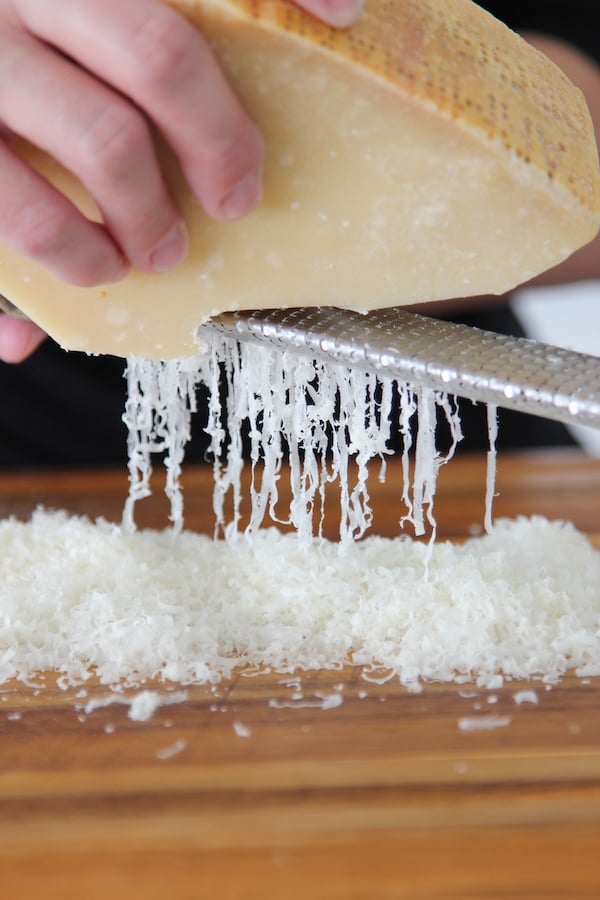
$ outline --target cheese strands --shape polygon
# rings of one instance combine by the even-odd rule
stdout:
[[[160,359],[188,356],[196,353],[195,331],[202,322],[218,312],[233,309],[332,305],[359,310],[488,293],[503,293],[560,262],[595,236],[600,225],[600,173],[592,124],[583,96],[554,64],[470,0],[370,0],[360,21],[348,31],[333,30],[285,0],[168,0],[207,35],[229,79],[266,138],[265,198],[260,208],[239,222],[217,223],[209,219],[194,200],[166,149],[162,151],[165,169],[192,236],[188,259],[169,274],[148,276],[135,271],[119,284],[85,289],[64,285],[33,263],[0,247],[0,290],[67,349]],[[22,153],[90,215],[97,215],[93,203],[74,179],[44,154],[24,145]]]

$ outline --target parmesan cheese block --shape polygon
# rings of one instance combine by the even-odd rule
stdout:
[[[285,0],[168,0],[208,36],[229,79],[266,138],[267,159],[264,201],[259,209],[239,222],[215,223],[202,212],[165,149],[163,164],[192,234],[188,260],[166,275],[146,275],[134,270],[123,283],[86,289],[64,285],[38,266],[3,247],[0,251],[0,290],[68,349],[166,359],[194,354],[196,328],[211,315],[230,309],[331,305],[361,310],[485,293],[503,293],[559,262],[595,236],[600,224],[600,177],[593,128],[583,96],[551,62],[470,0],[371,0],[359,22],[348,31],[333,30]],[[21,152],[90,215],[98,214],[79,184],[55,162],[29,146]]]

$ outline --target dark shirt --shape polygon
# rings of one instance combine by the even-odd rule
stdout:
[[[12,468],[105,465],[123,465],[126,460],[126,434],[121,418],[125,400],[124,365],[122,360],[109,357],[90,357],[77,353],[65,353],[49,340],[27,361],[15,367],[0,363],[0,468]],[[507,0],[503,2],[484,2],[478,3],[515,30],[534,30],[551,34],[573,43],[600,60],[600,31],[590,23],[597,0]],[[564,444],[572,442],[564,426],[530,416],[501,411],[498,447],[510,448]],[[522,335],[521,327],[505,304],[462,317],[459,321],[499,333]],[[465,449],[481,449],[487,445],[487,428],[484,408],[466,402],[461,404],[465,440],[461,446]],[[203,460],[206,447],[200,412],[186,456],[188,461]]]

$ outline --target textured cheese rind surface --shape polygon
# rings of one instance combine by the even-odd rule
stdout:
[[[502,293],[556,264],[594,237],[600,224],[600,178],[593,129],[582,95],[551,62],[468,0],[436,2],[371,2],[359,24],[347,31],[334,31],[283,0],[169,0],[207,34],[235,89],[265,134],[268,152],[263,203],[259,209],[236,224],[209,221],[188,192],[177,166],[165,151],[163,162],[193,237],[188,259],[170,274],[152,277],[135,271],[120,284],[85,289],[64,285],[33,263],[2,247],[0,251],[0,290],[68,349],[166,359],[195,353],[195,328],[210,315],[229,309],[330,305],[361,309],[488,293]],[[78,183],[56,163],[28,146],[21,152],[91,214],[95,208]]]

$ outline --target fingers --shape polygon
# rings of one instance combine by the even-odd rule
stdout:
[[[14,318],[10,315],[0,314],[0,360],[7,363],[18,363],[29,357],[45,339],[46,335],[39,327],[32,322]]]
[[[264,150],[261,136],[231,90],[208,45],[199,32],[168,6],[151,0],[87,0],[83,3],[72,0],[56,0],[51,4],[20,0],[19,5],[27,27],[39,37],[61,49],[87,69],[131,99],[156,125],[177,155],[186,178],[199,202],[210,216],[220,219],[238,218],[254,207],[260,199]],[[130,116],[128,128],[133,133],[132,146],[137,141],[137,163],[143,158],[139,124],[132,124]],[[111,195],[102,208],[114,208],[115,198]],[[108,119],[109,136],[116,130]],[[108,116],[116,116],[114,103]]]
[[[186,249],[185,233],[179,214],[167,192],[156,158],[152,139],[145,119],[134,107],[91,76],[28,35],[18,33],[9,41],[0,37],[0,66],[5,84],[10,76],[11,90],[5,93],[0,109],[5,122],[10,128],[48,152],[79,177],[97,202],[108,230],[127,258],[142,270],[162,272],[181,261]],[[81,278],[73,258],[73,271],[62,270],[66,280],[81,283]],[[115,247],[106,252],[105,269],[115,268]],[[81,241],[91,257],[94,248]],[[57,208],[54,215],[63,219]],[[97,263],[90,258],[91,269]],[[108,248],[106,236],[102,242]]]
[[[0,137],[15,133],[47,151],[83,181],[102,212],[104,227],[87,221],[75,208],[14,156],[7,142],[0,145],[0,239],[43,264],[67,282],[88,285],[116,280],[126,274],[126,259],[145,271],[164,272],[182,259],[186,251],[185,228],[166,187],[156,157],[151,125],[157,129],[174,151],[192,191],[208,215],[218,219],[236,219],[248,213],[261,199],[264,152],[262,137],[231,90],[206,41],[185,19],[159,0],[53,0],[53,4],[30,0],[14,0],[4,8],[0,0]],[[361,0],[297,0],[298,4],[334,26],[347,26],[360,14]]]
[[[347,27],[355,23],[360,16],[364,7],[364,0],[296,0],[297,4],[325,22],[335,27],[342,28]]]
[[[73,205],[19,158],[0,139],[0,240],[21,254],[37,261],[65,281],[85,286],[116,281],[125,276],[128,268],[121,251],[101,226],[86,219]]]

